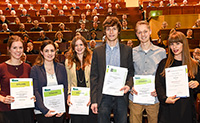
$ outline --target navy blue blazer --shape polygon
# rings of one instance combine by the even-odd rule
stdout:
[[[34,79],[33,80],[34,93],[36,97],[36,100],[35,107],[38,111],[39,110],[45,115],[49,110],[48,108],[44,106],[42,92],[42,87],[47,86],[47,80],[46,73],[44,65],[40,66],[38,65],[34,65],[36,66],[33,66],[31,70],[30,77]],[[66,102],[67,99],[68,84],[67,73],[65,67],[60,63],[56,63],[55,61],[54,66],[54,68],[58,84],[59,86],[59,84],[63,84],[64,88],[65,100]]]

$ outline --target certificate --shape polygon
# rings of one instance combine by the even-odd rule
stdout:
[[[151,75],[136,75],[133,77],[134,83],[134,89],[139,93],[136,95],[134,94],[133,98],[133,102],[136,103],[151,104],[155,104],[155,97],[151,95],[151,91],[152,93],[155,89],[155,76]]]
[[[65,105],[64,90],[63,85],[56,85],[52,86],[47,86],[42,88],[43,90],[43,98],[45,107],[46,107],[51,110],[52,110],[56,111],[53,113],[61,113],[65,112]]]
[[[89,115],[89,106],[87,106],[87,105],[90,100],[90,88],[82,87],[72,87],[71,90],[71,96],[70,100],[72,104],[69,108],[69,114],[87,115]]]
[[[32,108],[36,107],[34,105],[34,99],[30,99],[33,97],[33,82],[32,78],[11,78],[10,81],[10,95],[13,96],[15,101],[11,103],[11,109],[19,109],[28,108]]]
[[[118,67],[114,66],[107,65],[106,73],[105,75],[103,89],[102,93],[107,95],[118,96],[123,96],[124,94],[124,90],[120,91],[121,88],[124,87],[126,81],[128,70],[127,68]]]
[[[188,79],[188,75],[187,66],[185,65],[182,66],[166,68],[165,70],[166,78],[166,96],[168,97],[176,95],[178,97],[189,97],[189,90]]]

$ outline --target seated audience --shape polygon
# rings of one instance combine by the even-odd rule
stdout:
[[[115,9],[121,9],[120,4],[116,3],[118,4],[115,4]]]
[[[195,28],[200,27],[200,19],[198,19],[195,21],[195,25],[191,28]]]
[[[154,7],[155,7],[152,2],[153,1],[149,1],[147,8]]]
[[[65,10],[69,9],[68,8],[65,4],[62,9]]]
[[[22,38],[24,43],[26,44],[30,42],[34,43],[33,42],[29,37],[28,34],[25,33],[25,35],[24,33]]]
[[[0,10],[0,16],[3,15],[3,10]]]
[[[110,3],[108,3],[108,8],[112,8],[112,4]]]
[[[90,38],[91,36],[90,40],[99,40],[97,37],[97,32],[93,30],[93,31],[90,32]]]
[[[30,5],[29,9],[27,10],[35,10],[33,5]]]
[[[24,0],[24,3],[28,4],[30,2],[28,0]]]
[[[164,5],[163,1],[160,1],[159,3],[159,7],[164,7]]]
[[[94,31],[92,30],[97,31],[101,31],[103,30],[99,29],[98,24],[96,21],[94,23],[93,21],[92,28],[90,31]]]
[[[86,4],[85,9],[91,9],[91,8],[90,4]]]
[[[9,38],[13,36],[14,34],[15,36],[14,32],[10,32],[10,33],[8,37],[8,38],[5,39],[4,38],[3,43],[7,43]]]
[[[180,22],[176,22],[175,28],[181,28],[181,23]]]
[[[17,15],[16,16],[16,11],[15,10],[11,10],[10,13],[11,18],[12,17],[16,17]]]
[[[187,0],[183,0],[183,4],[179,5],[182,6],[188,6],[188,1]]]
[[[42,3],[41,0],[38,0],[37,3],[40,4]]]
[[[72,16],[76,16],[76,11],[74,10],[72,10],[71,14]]]
[[[61,4],[62,4],[62,0],[58,0],[58,3]]]
[[[163,29],[167,28],[168,24],[165,20],[163,23],[162,21],[161,29]],[[160,29],[157,33],[158,37],[161,38],[161,31]]]
[[[31,15],[27,14],[27,10],[25,9],[22,10],[22,15],[21,13],[20,17],[26,17]]]
[[[95,6],[94,10],[95,9],[103,9],[102,5],[101,7],[99,3],[96,3]]]
[[[76,3],[72,3],[72,7],[69,9],[80,9],[80,7],[75,5],[77,4]]]
[[[55,35],[54,43],[55,41],[55,43],[59,43],[66,42],[66,41],[67,40],[63,39],[63,35],[61,31],[58,31]]]
[[[192,38],[193,33],[194,32],[190,29],[187,30],[187,34],[186,38],[188,39],[192,39],[193,37]]]
[[[12,4],[8,3],[7,6],[8,7],[4,10],[14,10],[14,7],[13,9]]]
[[[18,10],[23,10],[24,8],[23,4],[20,4],[18,8]]]
[[[46,37],[46,33],[42,30],[41,32],[40,30],[40,38],[36,40],[39,41],[50,40],[48,39],[50,38]]]
[[[25,63],[30,64],[28,65],[32,66],[32,63],[29,61],[27,61],[27,57],[25,53],[23,53],[21,57],[21,61],[23,61]]]
[[[15,24],[19,25],[21,22],[19,18],[17,16],[14,20],[14,22],[9,23],[11,24]]]
[[[122,23],[122,29],[125,30],[130,29],[129,27],[128,29],[128,24],[126,20],[123,20]]]
[[[58,16],[67,16],[65,15],[63,10],[59,10]]]
[[[4,15],[1,15],[0,18],[0,24],[7,23],[5,24],[9,24],[9,22]]]
[[[86,11],[86,16],[90,16],[91,15],[91,11],[89,10]]]
[[[46,21],[45,16],[41,16],[40,21],[42,23],[46,23]]]
[[[53,16],[52,12],[49,8],[47,11],[47,16]]]
[[[128,22],[127,18],[127,14],[123,14],[122,17],[123,18],[119,21],[123,22],[121,21],[126,20]]]
[[[45,10],[49,9],[49,8],[48,4],[44,4],[43,8],[42,6],[41,9],[41,10]]]
[[[66,25],[63,23],[61,23],[58,25],[59,29],[58,31],[69,31],[70,29],[64,26]]]
[[[27,49],[25,53],[28,54],[37,54],[40,53],[36,50],[35,50],[32,42],[28,42],[27,45]]]
[[[26,24],[27,23],[32,23],[31,17],[27,16]]]
[[[116,15],[112,10],[112,8],[108,8],[107,13],[108,16]]]
[[[91,16],[95,16],[100,14],[99,13],[98,14],[97,9],[93,9],[91,15]]]
[[[178,6],[178,4],[173,1],[175,0],[169,0],[169,3],[166,5],[170,7],[173,6]]]
[[[76,29],[76,32],[88,32],[89,30],[85,28],[85,23],[80,23],[80,28]]]
[[[35,15],[36,17],[40,17],[40,11],[38,9],[36,12],[35,10]]]
[[[11,32],[11,30],[9,29],[7,24],[5,23],[3,23],[2,26],[2,30],[0,32]]]
[[[127,42],[127,46],[131,47],[132,49],[133,47],[133,41],[132,40],[128,40]]]
[[[193,59],[194,59],[199,62],[200,62],[200,48],[195,48],[193,54]]]
[[[39,23],[38,20],[34,20],[33,25],[34,27],[31,28],[30,31],[40,31],[44,29],[41,27],[39,27]]]
[[[47,31],[50,31],[48,32],[53,31],[55,31],[53,29],[53,25],[50,23],[48,23],[47,26]]]
[[[19,24],[19,28],[18,32],[27,32],[25,29],[25,25],[22,23]]]
[[[51,0],[47,0],[47,4],[51,4]]]
[[[94,50],[96,45],[96,41],[95,40],[91,40],[89,43],[90,49],[92,52]]]
[[[98,16],[94,16],[92,20],[92,24],[93,22],[100,23]]]
[[[70,23],[74,23],[74,18],[71,14],[71,16],[69,16],[69,19]]]
[[[83,12],[81,15],[81,20],[80,18],[79,23],[86,23],[90,21],[86,19],[86,16]]]

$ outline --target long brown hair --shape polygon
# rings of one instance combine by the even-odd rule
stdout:
[[[166,68],[170,67],[174,61],[174,55],[171,49],[170,48],[170,44],[175,42],[179,42],[183,44],[182,57],[182,65],[187,65],[188,69],[188,76],[192,78],[194,78],[198,71],[198,62],[192,59],[190,53],[189,48],[188,41],[185,36],[182,32],[174,31],[176,32],[171,33],[168,39],[169,43],[168,41],[168,51],[169,51],[167,60],[165,66],[165,68]],[[165,69],[164,69],[162,73],[160,74],[164,76],[165,74]]]
[[[46,46],[50,44],[54,46],[54,47],[56,51],[56,47],[53,41],[49,40],[44,40],[41,45],[40,47],[40,51],[38,56],[35,61],[34,65],[39,65],[40,66],[44,64],[44,57],[41,53],[42,50],[43,52],[43,50]],[[57,59],[57,54],[55,54],[54,62],[59,62],[58,57]]]
[[[77,40],[81,40],[83,43],[85,47],[85,50],[83,56],[83,63],[82,70],[83,68],[83,71],[86,66],[91,64],[92,53],[88,46],[88,45],[85,38],[83,36],[79,35],[75,36],[72,40],[68,54],[67,58],[68,60],[68,66],[71,70],[71,68],[74,62],[76,65],[76,70],[79,70],[81,67],[81,63],[77,56],[77,54],[75,50],[75,44]]]

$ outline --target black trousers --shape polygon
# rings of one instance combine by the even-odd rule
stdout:
[[[0,114],[0,123],[34,123],[34,116],[33,109],[17,109],[19,110],[5,111],[1,111]]]
[[[38,122],[39,123],[64,123],[64,121],[66,116],[65,112],[61,117],[56,117],[55,115],[52,117],[46,117],[42,114],[38,114],[36,115],[36,119]]]

